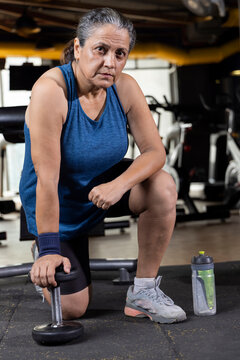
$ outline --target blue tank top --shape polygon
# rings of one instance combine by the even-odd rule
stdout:
[[[103,173],[122,159],[126,153],[128,147],[127,124],[127,119],[117,94],[115,84],[107,89],[105,109],[97,122],[88,117],[83,110],[79,101],[76,83],[71,62],[65,65],[59,66],[63,74],[66,83],[68,102],[68,112],[66,120],[63,126],[61,137],[61,157],[60,174],[58,190],[60,209],[60,218],[59,229],[61,241],[69,240],[89,231],[94,226],[104,218],[106,211],[98,208],[88,200],[88,195],[92,188],[97,185],[104,182],[104,178],[98,175]],[[31,157],[31,143],[29,130],[25,122],[24,128],[25,138],[25,155],[23,169],[20,184],[20,195],[26,217],[29,232],[37,236],[37,229],[35,216],[36,196],[36,189],[37,179]]]

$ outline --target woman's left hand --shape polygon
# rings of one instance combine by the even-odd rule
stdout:
[[[88,199],[93,202],[93,204],[97,206],[99,208],[103,208],[101,209],[106,210],[111,206],[118,202],[121,198],[125,192],[123,188],[123,186],[117,184],[113,181],[106,183],[97,186],[93,188],[90,192],[88,196]]]

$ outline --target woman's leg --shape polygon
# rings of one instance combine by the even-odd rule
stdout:
[[[78,292],[71,294],[65,295],[61,295],[61,303],[63,319],[65,320],[76,319],[82,317],[85,313],[88,307],[91,297],[91,285],[89,285],[89,286]],[[50,305],[51,303],[50,294],[48,290],[44,287],[43,291],[45,299],[47,300]]]
[[[132,212],[139,214],[138,227],[138,242],[139,248],[137,272],[136,276],[140,278],[151,278],[156,277],[163,256],[167,248],[173,232],[176,216],[176,206],[177,196],[175,183],[170,175],[164,171],[160,170],[145,181],[131,189],[129,201],[129,206]]]
[[[139,214],[138,227],[138,239],[139,249],[137,271],[134,281],[134,286],[130,286],[127,293],[126,305],[124,311],[127,316],[140,317],[148,316],[153,321],[161,323],[170,323],[182,321],[186,319],[186,314],[180,307],[174,304],[173,300],[163,293],[159,287],[161,280],[161,276],[157,276],[161,261],[171,238],[175,222],[176,214],[176,203],[177,197],[175,184],[171,176],[162,170],[160,170],[144,182],[135,186],[131,191],[129,201],[129,206],[132,211]]]
[[[139,215],[138,224],[138,235],[139,251],[138,260],[137,277],[155,277],[158,271],[162,259],[172,235],[176,217],[176,207],[177,195],[175,183],[170,175],[162,169],[145,181],[135,186],[121,198],[118,203],[109,208],[107,215],[109,217],[113,216],[132,215]],[[129,167],[133,161],[132,159],[123,159],[106,173],[106,177],[109,181],[117,177]]]

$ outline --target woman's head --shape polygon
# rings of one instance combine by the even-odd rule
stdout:
[[[118,28],[119,30],[123,29],[128,32],[129,38],[129,45],[128,52],[131,51],[135,44],[136,38],[136,34],[135,30],[131,21],[116,11],[110,8],[97,8],[88,12],[81,17],[76,31],[76,37],[78,38],[80,46],[83,47],[88,39],[100,28],[105,25],[112,25]],[[74,53],[74,40],[71,40],[67,45],[63,52],[61,62],[62,64],[71,61],[75,60]]]
[[[132,22],[116,11],[110,8],[98,8],[90,11],[85,14],[80,20],[77,28],[76,35],[79,40],[81,46],[83,47],[87,39],[100,27],[104,25],[110,24],[115,26],[120,29],[126,29],[128,32],[130,40],[129,47],[129,52],[131,51],[135,44],[136,37],[136,33],[134,28]]]

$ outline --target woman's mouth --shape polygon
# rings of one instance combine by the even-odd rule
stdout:
[[[113,75],[108,73],[100,73],[101,76],[111,78],[113,77]]]

